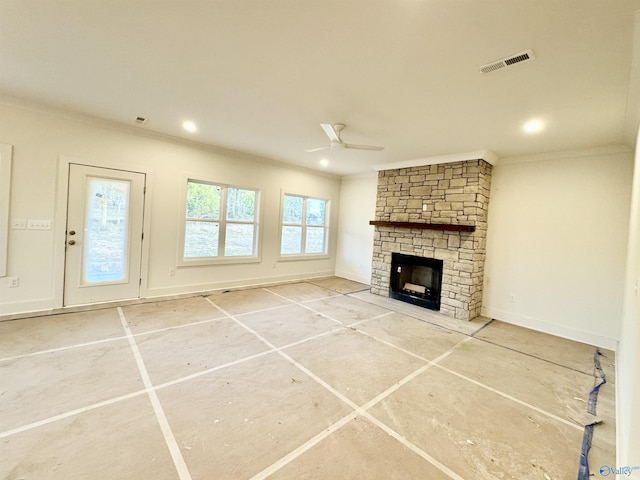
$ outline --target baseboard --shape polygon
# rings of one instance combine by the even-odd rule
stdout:
[[[603,348],[616,351],[618,342],[617,339],[570,327],[510,312],[495,308],[487,307],[482,307],[482,315],[494,319],[549,334]]]
[[[325,271],[321,272],[306,273],[229,281],[213,282],[204,284],[184,285],[173,287],[148,288],[143,290],[139,299],[131,299],[123,301],[102,302],[91,305],[114,305],[127,302],[198,294],[228,289],[251,288],[304,280],[334,276],[334,271]],[[46,315],[52,313],[61,313],[67,310],[71,311],[76,307],[82,309],[90,305],[84,305],[64,308],[56,302],[54,298],[8,303],[0,305],[0,321],[3,321],[27,317],[31,315]]]
[[[357,282],[362,283],[366,285],[370,285],[371,277],[369,276],[366,277],[354,272],[348,272],[344,271],[336,270],[335,275],[336,276]]]
[[[226,289],[239,288],[252,288],[281,283],[333,276],[334,276],[334,271],[323,271],[325,272],[303,273],[297,274],[265,277],[227,281],[212,282],[201,284],[182,285],[174,287],[166,287],[148,288],[140,294],[145,298],[153,298],[177,295],[192,294],[196,294]]]
[[[52,310],[60,307],[54,298],[45,298],[39,299],[19,302],[5,303],[0,304],[0,320],[7,320],[12,318],[12,315],[30,313],[35,313]]]

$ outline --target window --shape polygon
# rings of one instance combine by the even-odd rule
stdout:
[[[323,199],[286,194],[283,199],[282,216],[281,255],[326,255],[328,243],[328,201]]]
[[[212,260],[224,258],[257,257],[257,208],[259,194],[257,190],[228,186],[189,179],[187,183],[183,259],[187,263],[193,263],[197,260]]]

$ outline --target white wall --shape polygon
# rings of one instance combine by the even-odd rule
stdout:
[[[618,466],[635,466],[640,465],[640,406],[640,130],[638,130],[638,140],[636,144],[634,177],[629,227],[629,239],[622,324],[619,348],[617,354],[617,373],[616,377],[617,397]]]
[[[12,219],[55,220],[52,231],[9,230],[8,276],[20,276],[20,287],[10,289],[5,278],[0,278],[0,314],[59,308],[62,304],[62,293],[65,219],[55,212],[64,211],[65,191],[57,192],[60,157],[72,157],[82,163],[144,171],[149,172],[147,198],[150,205],[148,248],[148,270],[143,273],[143,297],[182,293],[333,274],[335,269],[335,248],[339,215],[340,180],[336,177],[325,175],[227,151],[201,148],[197,145],[149,134],[143,130],[123,129],[13,104],[0,105],[0,143],[13,145],[13,164],[10,215]],[[181,209],[180,190],[185,173],[219,182],[261,189],[262,207],[262,258],[261,263],[177,268],[176,276],[169,276],[169,269],[176,266],[178,234],[181,228],[179,214]],[[329,258],[299,261],[279,261],[279,222],[281,193],[283,191],[330,198],[332,207],[331,222],[332,249]]]
[[[374,227],[369,225],[369,221],[375,219],[377,187],[377,171],[367,175],[344,177],[342,179],[340,196],[341,200],[337,256],[336,261],[336,275],[370,285],[372,268]]]
[[[614,148],[588,152],[564,153],[525,158],[500,159],[493,172],[489,212],[483,312],[486,316],[561,336],[608,348],[615,349],[620,336],[625,257],[627,244],[633,154]],[[515,295],[515,302],[509,301],[509,295]]]

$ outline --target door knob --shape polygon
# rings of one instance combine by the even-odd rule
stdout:
[[[70,245],[74,245],[76,243],[75,240],[69,240],[68,243]]]

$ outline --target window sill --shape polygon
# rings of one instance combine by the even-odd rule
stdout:
[[[200,258],[189,260],[179,259],[176,266],[180,268],[185,267],[210,266],[232,264],[241,264],[260,263],[262,258],[254,256],[249,257],[243,256],[244,257],[240,256],[236,257],[208,258]]]
[[[331,258],[328,254],[293,254],[291,255],[281,255],[278,259],[278,261],[286,262],[287,261],[295,261],[318,260],[323,260]]]

